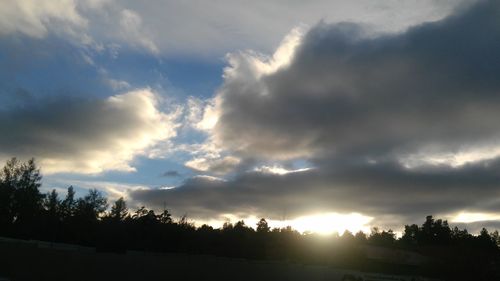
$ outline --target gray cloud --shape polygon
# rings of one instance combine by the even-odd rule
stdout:
[[[251,156],[268,161],[307,159],[317,168],[308,171],[279,175],[254,172],[243,173],[227,181],[204,178],[195,178],[174,189],[164,190],[135,191],[131,196],[137,200],[157,204],[167,202],[173,209],[199,216],[207,216],[225,213],[242,213],[281,217],[284,211],[291,216],[320,211],[362,212],[379,218],[376,222],[387,225],[393,223],[382,220],[390,215],[411,221],[429,214],[449,214],[463,210],[499,212],[498,163],[497,154],[485,155],[481,151],[495,151],[500,139],[499,104],[500,81],[496,78],[500,72],[500,39],[499,4],[492,1],[483,2],[440,21],[418,25],[403,33],[372,37],[360,25],[345,23],[332,25],[320,23],[304,35],[289,64],[274,71],[264,70],[272,63],[250,53],[243,53],[230,56],[230,66],[225,73],[225,82],[216,98],[219,120],[212,132],[213,141],[242,159]],[[451,154],[456,166],[446,159],[436,159]],[[410,159],[421,158],[415,166]]]
[[[55,34],[79,43],[101,48],[111,43],[135,47],[157,54],[178,54],[213,55],[220,56],[229,51],[247,48],[269,51],[278,43],[279,38],[293,26],[303,23],[312,24],[323,18],[331,23],[346,20],[358,20],[373,26],[377,30],[401,30],[410,25],[429,20],[436,20],[448,14],[453,8],[471,1],[436,0],[376,2],[367,0],[357,1],[340,0],[332,1],[323,0],[310,2],[298,1],[219,1],[215,3],[200,1],[191,2],[165,1],[149,1],[145,2],[108,0],[104,1],[85,0],[55,1],[40,0],[35,2],[27,0],[5,2],[0,13],[0,34],[21,33],[37,38],[41,38],[50,34]]]
[[[131,193],[131,198],[159,207],[165,202],[174,211],[189,214],[196,217],[209,218],[223,213],[244,214],[251,214],[279,219],[285,214],[291,218],[307,214],[327,211],[348,212],[360,212],[374,216],[381,225],[388,222],[376,218],[388,215],[398,216],[410,222],[418,222],[427,215],[456,213],[466,207],[471,212],[500,212],[498,183],[500,176],[496,172],[500,167],[499,162],[470,166],[457,170],[448,168],[430,173],[418,171],[409,171],[392,164],[357,167],[348,167],[334,169],[326,168],[281,175],[250,172],[240,175],[234,179],[226,181],[205,177],[191,179],[175,189],[161,190],[138,190]]]
[[[16,156],[21,158],[32,157],[38,158],[45,173],[67,172],[90,173],[97,173],[108,170],[129,171],[135,169],[129,165],[136,155],[144,155],[160,141],[167,141],[176,134],[175,114],[167,114],[159,110],[159,99],[150,89],[141,89],[103,99],[95,98],[89,99],[70,97],[44,98],[32,98],[17,105],[0,110],[0,148],[0,158],[6,158]]]
[[[3,8],[0,12],[0,34],[7,34],[17,32],[23,33],[33,37],[40,38],[47,35],[50,31],[54,31],[64,33],[69,33],[73,35],[87,26],[88,22],[85,18],[81,16],[77,10],[77,6],[75,1],[40,1],[36,2],[22,0],[18,1],[7,1],[2,3]],[[66,28],[60,28],[63,24]]]
[[[196,158],[185,163],[185,166],[192,169],[196,171],[203,172],[209,171],[211,173],[219,175],[223,175],[229,173],[242,164],[238,158],[227,156],[227,157],[211,159],[203,158]]]
[[[415,27],[405,33],[365,39],[361,27],[354,24],[329,25],[321,23],[306,34],[289,67],[261,77],[229,76],[219,96],[222,101],[220,118],[214,134],[224,147],[249,155],[272,156],[279,158],[322,155],[327,151],[334,153],[386,154],[392,151],[417,149],[432,145],[450,146],[452,150],[475,142],[493,142],[498,140],[500,126],[496,119],[499,109],[497,92],[500,87],[497,77],[500,66],[491,62],[499,60],[500,26],[496,20],[498,5],[493,2],[476,6],[464,14],[453,16],[442,21]],[[255,58],[240,58],[231,71],[242,72]]]
[[[467,229],[469,233],[478,233],[480,232],[482,228],[486,228],[489,232],[500,229],[500,221],[477,221],[479,222],[469,223],[451,223],[452,227],[456,226],[459,228],[463,229],[463,228]]]
[[[179,171],[174,170],[169,170],[165,172],[161,175],[164,177],[178,177],[182,175],[178,172]]]
[[[190,53],[206,55],[221,55],[237,49],[250,49],[267,52],[271,51],[279,42],[280,38],[289,31],[291,27],[302,24],[311,25],[322,19],[328,22],[357,21],[370,26],[373,31],[400,31],[411,25],[442,18],[458,6],[471,3],[471,1],[437,1],[433,0],[413,1],[392,1],[386,2],[363,0],[356,1],[342,0],[330,1],[326,0],[310,1],[243,1],[225,0],[214,3],[206,3],[202,1],[184,3],[169,1],[151,1],[146,4],[133,1],[121,1],[120,4],[135,11],[142,16],[145,25],[157,39],[157,43],[165,52],[178,53]]]

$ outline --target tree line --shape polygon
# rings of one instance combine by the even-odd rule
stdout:
[[[263,217],[254,228],[242,221],[227,222],[220,228],[204,225],[197,227],[184,216],[175,220],[167,209],[159,213],[144,206],[134,211],[129,210],[123,197],[109,205],[107,198],[96,189],[92,189],[84,196],[77,198],[73,186],[68,187],[66,194],[62,197],[54,190],[45,195],[40,192],[42,176],[33,158],[25,163],[13,158],[8,160],[0,172],[0,236],[77,244],[96,247],[98,251],[109,251],[121,253],[131,250],[178,253],[203,254],[254,259],[281,260],[304,263],[333,265],[347,268],[419,274],[423,273],[438,276],[452,276],[456,279],[473,274],[479,280],[478,275],[493,274],[496,266],[500,266],[500,239],[498,231],[488,232],[485,228],[476,236],[463,229],[451,228],[446,221],[427,216],[422,225],[406,225],[401,237],[397,238],[393,231],[373,228],[370,234],[346,232],[342,234],[325,237],[310,233],[301,234],[290,227],[280,228],[271,228]],[[414,251],[430,257],[432,262],[416,268],[409,266],[387,264],[369,260],[364,253],[366,246],[373,246]]]

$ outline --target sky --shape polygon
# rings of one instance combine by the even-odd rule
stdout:
[[[436,0],[322,1],[218,1],[0,0],[0,160],[36,158],[44,176],[43,192],[56,189],[62,197],[70,184],[82,195],[90,188],[98,188],[112,201],[123,196],[131,209],[144,205],[159,210],[166,207],[177,217],[185,214],[192,220],[218,225],[226,221],[244,219],[250,226],[263,216],[274,226],[290,225],[302,231],[368,231],[373,226],[398,230],[405,224],[421,224],[427,215],[434,215],[471,230],[500,228],[500,79],[500,4],[495,1]]]

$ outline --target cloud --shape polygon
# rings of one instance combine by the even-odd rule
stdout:
[[[278,219],[285,213],[291,219],[304,215],[332,211],[344,213],[357,212],[375,217],[374,223],[387,226],[389,222],[383,218],[389,215],[399,218],[390,227],[400,227],[402,223],[419,222],[427,215],[431,214],[451,217],[465,207],[470,210],[500,213],[498,206],[500,195],[497,184],[499,179],[495,172],[499,166],[498,162],[490,165],[479,167],[475,166],[460,170],[451,169],[432,173],[413,172],[392,164],[357,168],[352,166],[336,170],[326,169],[315,169],[279,175],[263,172],[249,172],[242,174],[231,180],[222,181],[200,178],[189,180],[174,189],[138,191],[131,194],[131,198],[151,205],[160,207],[164,202],[176,212],[187,213],[195,217],[208,218],[222,214],[239,214],[261,216]]]
[[[490,233],[496,230],[500,229],[500,220],[495,220],[497,221],[481,221],[470,223],[451,223],[452,227],[456,226],[461,229],[467,229],[469,233],[475,234],[479,233],[483,229],[481,228],[486,228]]]
[[[263,165],[265,166],[258,167],[254,169],[254,171],[259,172],[272,174],[285,175],[291,173],[302,172],[312,169],[310,168],[303,168],[291,170],[280,166],[275,165],[273,166],[267,166]]]
[[[169,170],[165,172],[161,175],[164,177],[178,177],[182,175],[178,172],[179,171],[174,170]]]
[[[218,57],[236,49],[254,49],[268,52],[279,43],[279,38],[288,31],[290,27],[301,23],[312,24],[322,19],[329,22],[352,20],[360,21],[373,27],[374,32],[387,31],[400,31],[411,25],[425,21],[440,19],[456,7],[472,1],[437,1],[433,0],[415,1],[393,1],[389,5],[372,1],[350,1],[346,0],[305,2],[299,1],[291,3],[280,1],[220,1],[216,3],[165,1],[149,1],[145,2],[106,0],[21,0],[17,1],[3,1],[0,13],[0,34],[20,33],[29,36],[40,38],[53,34],[87,45],[102,49],[112,43],[131,47],[158,55],[176,55],[180,54],[210,57],[214,55]]]
[[[432,0],[416,1],[393,1],[389,3],[365,0],[357,1],[342,0],[328,1],[324,0],[314,1],[295,1],[291,3],[287,1],[245,1],[223,0],[216,3],[201,2],[181,2],[168,0],[166,1],[152,1],[139,4],[135,1],[119,1],[120,5],[135,12],[143,18],[143,23],[151,32],[160,50],[169,54],[187,54],[200,56],[221,56],[230,51],[248,49],[269,52],[279,43],[279,39],[290,30],[290,27],[300,24],[312,25],[323,18],[326,22],[357,21],[370,26],[374,32],[403,31],[406,27],[426,21],[440,19],[451,12],[454,8],[472,1],[436,1]]]
[[[481,1],[466,11],[471,1],[396,1],[392,7],[373,1],[325,1],[286,3],[290,8],[284,11],[280,2],[252,2],[186,3],[175,1],[149,2],[101,0],[18,2],[6,3],[0,13],[0,44],[7,62],[2,70],[0,120],[0,144],[0,158],[37,156],[46,174],[68,172],[92,174],[107,171],[133,171],[136,156],[163,157],[169,150],[192,154],[192,160],[181,159],[187,167],[209,175],[195,177],[174,188],[109,191],[117,196],[130,193],[130,199],[162,207],[165,202],[176,211],[207,217],[230,214],[297,217],[318,212],[358,212],[375,217],[373,222],[388,225],[433,214],[453,215],[464,210],[477,213],[497,213],[500,199],[497,189],[500,148],[498,91],[500,28],[497,18],[499,5],[492,1]],[[208,138],[201,144],[174,144],[170,141],[177,135],[179,109],[164,109],[160,97],[150,88],[137,89],[130,77],[140,80],[147,76],[108,74],[109,59],[130,55],[130,48],[155,54],[155,58],[176,55],[221,55],[236,48],[246,50],[229,54],[222,85],[212,99],[204,100],[193,98],[188,100],[185,126]],[[278,44],[277,36],[301,23],[305,24],[290,33],[272,55],[264,55]],[[73,96],[52,97],[42,92],[72,92],[76,88],[82,92]],[[287,164],[298,161],[310,162],[312,169]],[[321,22],[305,32],[306,27],[323,18]],[[115,91],[113,96],[103,97],[111,88]],[[214,178],[213,175],[226,175],[226,179]],[[458,7],[458,12],[441,19]],[[75,98],[83,92],[87,98]],[[137,55],[132,61],[145,59]]]
[[[0,155],[4,158],[15,156],[22,158],[33,157],[38,159],[46,174],[65,172],[84,173],[89,174],[112,170],[121,171],[135,171],[131,163],[137,155],[147,155],[158,143],[167,141],[176,135],[176,118],[179,113],[175,110],[169,113],[164,113],[160,108],[160,98],[150,89],[146,88],[116,95],[103,99],[90,99],[67,97],[33,99],[18,106],[0,110],[0,131],[4,132],[0,137]]]
[[[78,12],[76,1],[70,0],[42,1],[18,0],[20,1],[3,1],[0,13],[0,34],[6,34],[18,32],[34,37],[41,38],[47,35],[50,30],[56,30],[74,33],[69,29],[85,29],[89,22]],[[66,26],[65,28],[59,26]]]
[[[44,185],[42,187],[42,192],[51,192],[54,188],[58,192],[59,198],[64,198],[67,193],[67,189],[70,185],[73,187],[77,197],[83,197],[92,189],[99,189],[107,198],[110,206],[122,196],[127,202],[127,206],[130,211],[140,208],[143,205],[138,205],[137,202],[131,201],[129,195],[132,191],[143,190],[148,190],[150,187],[138,184],[134,184],[121,182],[107,181],[91,179],[89,180],[82,180],[58,178],[51,178],[47,181],[44,181]]]
[[[128,89],[132,86],[127,82],[122,80],[110,79],[106,79],[105,81],[107,82],[112,89],[117,91],[127,89]]]
[[[4,1],[0,15],[0,36],[19,35],[41,39],[54,36],[72,43],[77,47],[90,48],[99,52],[107,49],[111,52],[116,52],[116,46],[124,45],[137,49],[142,49],[154,54],[158,54],[158,48],[147,30],[142,23],[142,17],[132,10],[122,7],[112,0],[58,0],[52,1],[44,0],[38,1],[20,0],[18,1]]]
[[[226,156],[221,158],[211,158],[201,157],[193,159],[185,163],[186,167],[199,171],[205,172],[208,171],[215,174],[224,175],[232,171],[240,164],[241,160],[233,156]]]
[[[155,54],[159,52],[158,48],[151,38],[145,34],[142,25],[142,18],[138,14],[133,11],[127,9],[121,10],[120,19],[120,24],[123,33],[122,36],[127,39],[132,43],[136,42],[140,45],[148,49]]]
[[[490,62],[500,56],[495,45],[500,39],[496,32],[500,27],[494,20],[498,7],[493,3],[478,5],[464,14],[452,16],[442,21],[415,27],[402,34],[366,38],[362,26],[345,23],[333,25],[321,23],[309,31],[296,51],[289,66],[269,73],[261,65],[272,67],[273,63],[254,55],[248,54],[231,56],[225,74],[225,82],[218,94],[220,115],[214,131],[214,138],[222,146],[248,155],[281,159],[304,157],[320,157],[327,153],[352,155],[357,154],[374,158],[391,154],[413,153],[431,146],[438,147],[442,151],[457,151],[468,145],[495,143],[499,140],[497,93],[500,85],[495,77],[500,68]]]
[[[500,161],[496,155],[488,155],[483,151],[498,150],[500,126],[498,122],[500,109],[498,97],[500,65],[493,63],[500,59],[500,24],[498,17],[500,5],[493,1],[482,1],[469,9],[460,11],[442,20],[415,26],[404,32],[374,36],[361,25],[350,23],[329,24],[322,22],[312,28],[298,40],[285,40],[281,49],[291,42],[299,42],[279,60],[287,62],[276,67],[276,56],[267,56],[252,52],[240,52],[229,56],[229,64],[224,73],[224,82],[214,99],[217,121],[209,133],[209,143],[222,150],[221,154],[239,158],[243,162],[251,157],[255,163],[306,160],[316,168],[281,175],[262,170],[240,173],[226,181],[191,179],[174,189],[133,192],[132,198],[153,204],[165,202],[174,209],[197,216],[212,216],[237,213],[267,215],[275,218],[286,212],[292,217],[318,212],[358,212],[376,217],[372,223],[390,226],[403,220],[419,222],[426,214],[451,215],[465,209],[475,212],[499,212],[498,170]],[[205,163],[195,159],[196,165]]]
[[[212,99],[204,100],[197,98],[193,97],[189,97],[187,101],[187,114],[186,118],[187,124],[190,128],[201,131],[210,131],[214,127],[218,120],[218,116],[219,114],[216,110],[216,105],[217,101]]]

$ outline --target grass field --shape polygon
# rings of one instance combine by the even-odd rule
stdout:
[[[282,262],[258,261],[199,255],[167,254],[159,254],[139,252],[130,252],[126,254],[98,253],[92,248],[81,247],[73,245],[55,244],[45,242],[10,240],[0,241],[0,278],[6,278],[11,281],[24,280],[79,280],[83,281],[98,280],[291,280],[311,280],[352,281],[389,280],[396,281],[427,280],[427,279],[340,270],[324,266],[313,266]]]

